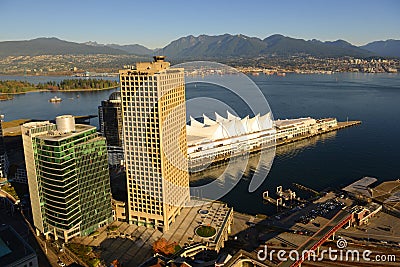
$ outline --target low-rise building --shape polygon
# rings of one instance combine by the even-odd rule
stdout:
[[[215,201],[208,201],[192,199],[188,207],[184,207],[181,215],[186,218],[177,226],[171,227],[171,232],[177,231],[179,226],[179,231],[184,231],[184,237],[181,242],[189,242],[190,246],[182,250],[179,256],[184,257],[191,257],[202,250],[214,250],[218,252],[223,248],[231,232],[231,228],[233,221],[233,208],[228,207],[226,203]],[[174,241],[172,236],[172,241]]]
[[[367,206],[357,206],[352,209],[353,217],[352,223],[359,226],[364,224],[368,224],[370,218],[371,218],[377,214],[378,212],[382,210],[382,205],[380,205],[375,203],[371,203]]]
[[[343,188],[342,190],[346,192],[349,196],[360,199],[368,199],[373,197],[373,192],[371,186],[378,181],[378,179],[373,177],[362,177],[364,178],[358,180],[351,184]]]
[[[253,254],[243,250],[240,250],[232,256],[227,262],[222,265],[217,265],[217,264],[214,266],[235,267],[250,267],[248,266],[257,267],[264,267],[277,266],[277,265],[267,261],[262,261],[260,260],[254,255]]]
[[[112,206],[113,220],[116,221],[127,222],[126,211],[126,202],[113,199],[112,199]]]
[[[3,267],[39,267],[38,263],[37,256],[35,252],[32,248],[11,226],[7,225],[2,225],[0,228],[0,265]]]

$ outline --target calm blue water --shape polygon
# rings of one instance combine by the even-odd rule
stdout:
[[[13,100],[9,101],[0,101],[0,114],[5,114],[5,121],[8,121],[22,118],[26,118],[38,120],[53,120],[56,116],[65,114],[80,115],[98,114],[97,108],[101,103],[102,100],[108,99],[108,97],[115,89],[110,90],[87,92],[44,92],[28,93],[21,95],[15,95]],[[39,76],[26,77],[4,76],[0,76],[0,80],[25,80],[36,84],[40,82],[54,81],[59,82],[64,79],[70,79],[74,77],[61,76],[57,77]],[[54,96],[60,97],[64,100],[59,103],[51,103],[47,101]],[[92,119],[91,124],[98,127],[98,119]],[[117,78],[101,77],[114,80],[118,80]]]
[[[255,213],[261,210],[271,210],[261,204],[262,191],[266,189],[274,190],[277,185],[289,186],[294,182],[300,183],[318,190],[331,186],[343,186],[364,176],[373,176],[382,181],[400,178],[399,156],[400,148],[400,143],[398,139],[400,135],[400,127],[398,117],[400,113],[400,75],[382,74],[373,75],[363,74],[346,74],[329,75],[290,75],[286,77],[254,77],[255,81],[267,96],[275,118],[308,116],[317,117],[336,117],[340,120],[362,120],[362,125],[338,131],[333,137],[328,136],[325,140],[317,141],[317,145],[295,149],[285,154],[276,156],[271,170],[262,187],[254,194],[245,193],[247,186],[245,182],[241,182],[224,200],[231,203],[239,199],[242,204],[234,207],[245,212]]]
[[[382,181],[400,178],[399,156],[400,148],[400,127],[398,118],[400,114],[400,74],[371,74],[341,73],[332,75],[304,75],[290,74],[285,77],[269,76],[260,75],[252,78],[267,98],[275,118],[292,118],[308,116],[317,118],[324,117],[335,117],[339,120],[363,120],[362,125],[341,130],[306,142],[302,142],[285,149],[278,149],[272,168],[267,178],[259,189],[252,193],[248,193],[249,177],[254,167],[250,166],[244,177],[232,191],[222,199],[239,211],[249,213],[271,213],[275,208],[263,204],[261,196],[264,190],[274,191],[277,185],[290,186],[295,182],[320,190],[330,186],[342,186],[368,175],[376,177]],[[58,115],[65,114],[84,115],[97,113],[97,107],[112,91],[68,93],[33,93],[15,96],[14,101],[0,101],[0,114],[6,114],[5,121],[21,118],[52,119]],[[206,96],[219,99],[232,106],[238,99],[219,88],[199,84],[187,86],[187,98]],[[58,104],[49,103],[48,99],[56,95],[65,100]],[[245,106],[234,109],[240,116],[247,115],[248,111]],[[213,178],[216,171],[212,171],[195,178],[200,179]],[[205,113],[213,113],[206,106]],[[93,120],[92,124],[98,126],[97,120]],[[33,79],[48,79],[36,77]],[[78,93],[81,98],[75,98]],[[251,160],[257,162],[256,158]]]

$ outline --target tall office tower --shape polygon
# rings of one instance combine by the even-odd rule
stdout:
[[[98,107],[99,119],[100,130],[102,134],[107,140],[108,160],[110,165],[120,165],[124,157],[122,145],[123,138],[122,125],[121,98],[121,92],[113,92],[109,97],[109,99],[101,102],[101,106]]]
[[[190,200],[188,167],[187,158],[186,120],[184,73],[183,68],[170,68],[170,63],[164,61],[164,56],[155,56],[155,62],[137,63],[135,68],[120,70],[120,79],[122,102],[125,162],[127,179],[128,201],[128,219],[130,223],[156,228],[163,231],[167,231],[185,204]]]
[[[24,124],[21,127],[29,189],[34,223],[37,233],[43,233],[47,238],[51,234],[55,239],[62,238],[67,243],[72,237],[80,235],[87,235],[112,221],[111,192],[107,159],[106,142],[105,138],[98,135],[94,126],[75,124],[74,117],[70,115],[56,117],[56,124],[47,121],[41,122],[32,122]]]
[[[0,177],[7,177],[8,170],[9,166],[9,162],[8,159],[4,142],[3,131],[3,127],[2,129],[4,115],[0,115]]]

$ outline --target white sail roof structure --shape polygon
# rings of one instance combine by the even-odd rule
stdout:
[[[260,123],[259,125],[259,120],[260,114],[257,114],[256,116],[250,119],[249,118],[248,125],[248,131],[251,132],[257,132],[261,130]]]
[[[228,111],[227,112],[227,119],[230,120],[235,120],[239,119],[240,121],[240,118],[232,114]]]
[[[232,138],[271,129],[273,128],[273,123],[270,112],[262,116],[259,114],[252,118],[248,116],[242,119],[232,114],[228,110],[226,119],[217,113],[215,113],[215,121],[203,114],[203,124],[192,117],[190,117],[190,125],[187,125],[187,138],[189,143],[200,143]]]
[[[222,123],[227,122],[230,120],[226,119],[217,113],[215,111],[215,119],[216,117],[215,121],[219,123]]]
[[[188,142],[189,142],[209,141],[216,140],[214,136],[218,129],[219,125],[208,126],[202,128],[189,125],[187,125],[186,128],[187,134],[187,138]],[[219,137],[222,138],[224,137]]]
[[[229,135],[225,127],[224,127],[220,124],[218,124],[218,126],[213,129],[215,129],[214,133],[213,131],[212,140],[217,140],[224,139],[229,137]]]
[[[194,118],[191,116],[190,117],[190,125],[194,127],[204,128],[203,127],[205,126],[204,123],[202,123],[198,121]]]
[[[209,126],[217,124],[216,122],[208,117],[204,114],[203,115],[203,120],[204,124]]]
[[[233,120],[227,122],[222,124],[222,125],[226,130],[229,137],[233,137],[238,135],[236,129],[235,121]]]
[[[245,129],[245,127],[244,127],[240,118],[238,118],[234,120],[234,124],[235,130],[237,135],[243,135],[248,133]]]
[[[243,128],[245,132],[248,132],[248,124],[249,116],[244,117],[246,118],[241,119],[241,121]]]
[[[272,128],[273,125],[272,124],[271,113],[270,112],[264,115],[259,118],[259,122],[262,129],[267,129]]]

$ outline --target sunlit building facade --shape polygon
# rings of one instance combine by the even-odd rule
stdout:
[[[170,63],[164,61],[164,57],[156,56],[154,62],[138,63],[133,68],[121,70],[120,75],[123,120],[125,162],[127,179],[128,201],[128,219],[129,223],[156,228],[162,231],[167,231],[185,204],[190,200],[187,155],[185,95],[184,74],[183,68],[170,68]]]

